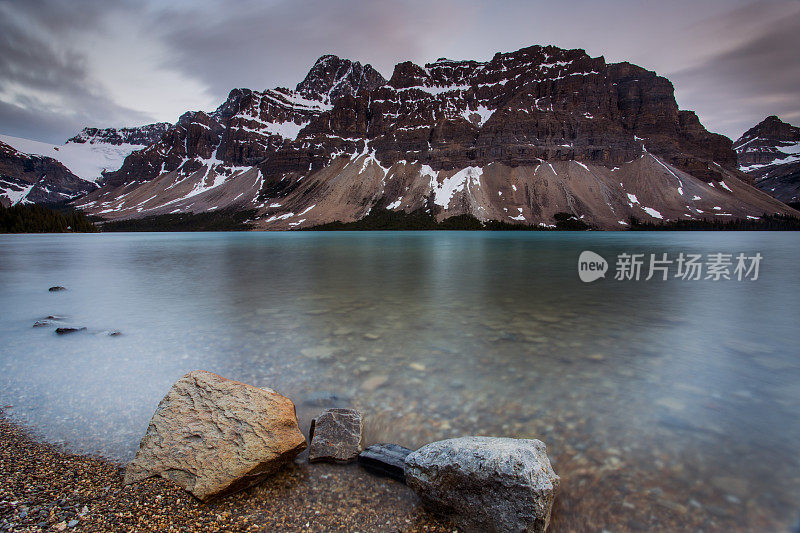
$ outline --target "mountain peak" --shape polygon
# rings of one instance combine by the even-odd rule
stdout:
[[[800,141],[800,128],[784,122],[777,115],[770,115],[758,124],[744,133],[740,139],[736,142],[735,147],[739,147],[744,146],[744,144],[757,138],[768,141],[779,142],[796,142]]]
[[[296,91],[305,98],[331,103],[346,95],[355,95],[360,89],[370,91],[386,83],[385,79],[369,64],[363,65],[359,62],[341,58],[332,54],[327,54],[320,57],[314,64],[303,81],[297,85]]]
[[[775,115],[770,115],[739,138],[734,145],[737,155],[740,170],[750,175],[754,180],[756,187],[786,203],[797,202],[800,195],[800,128],[782,121]]]

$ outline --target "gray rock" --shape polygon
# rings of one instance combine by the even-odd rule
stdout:
[[[50,326],[50,322],[46,320],[39,320],[41,321],[36,321],[33,325],[34,328],[41,327],[45,327]]]
[[[405,475],[404,470],[406,457],[413,451],[396,444],[376,444],[368,447],[358,455],[358,464],[373,474],[390,477],[405,483]]]
[[[125,469],[124,483],[129,484],[154,476],[160,476],[170,480],[203,500],[244,489],[259,482],[285,464],[290,463],[306,446],[306,441],[298,426],[294,404],[287,398],[269,389],[265,390],[200,370],[188,373],[175,383],[160,403],[152,419],[135,458]]]
[[[484,437],[464,437],[431,443],[410,454],[405,461],[406,483],[413,489],[428,508],[453,520],[456,525],[466,531],[484,531],[507,532],[517,531],[544,532],[549,524],[551,510],[559,479],[551,467],[544,443],[538,440]]]
[[[357,410],[341,408],[326,409],[317,419],[312,420],[310,433],[309,462],[323,461],[343,463],[351,462],[356,459],[363,447],[362,442],[362,416]]]

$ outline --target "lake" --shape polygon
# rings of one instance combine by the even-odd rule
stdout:
[[[800,515],[800,247],[800,233],[722,232],[292,232],[288,233],[199,233],[32,235],[0,235],[0,401],[10,416],[70,450],[100,454],[122,462],[132,459],[154,409],[174,381],[190,370],[203,369],[254,385],[273,388],[294,399],[304,432],[311,418],[329,404],[358,407],[364,415],[366,443],[394,442],[413,448],[441,438],[477,434],[542,439],[562,480],[553,525],[575,524],[592,529],[650,529],[674,519],[690,528],[787,529]],[[762,254],[758,279],[686,280],[670,276],[637,280],[614,280],[619,254],[704,254]],[[588,249],[609,262],[606,278],[587,284],[578,279],[578,256]],[[85,332],[58,336],[54,326],[86,326]],[[49,314],[62,317],[50,327],[31,327]],[[52,285],[65,285],[67,292],[47,292]]]

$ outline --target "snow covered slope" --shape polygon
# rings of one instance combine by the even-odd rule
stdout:
[[[101,178],[103,170],[112,171],[119,169],[126,157],[136,150],[142,149],[143,145],[126,144],[115,145],[103,143],[77,143],[71,142],[61,145],[53,145],[37,141],[5,135],[0,135],[0,141],[4,142],[20,152],[31,155],[39,155],[52,158],[60,162],[79,178],[95,183]]]
[[[95,189],[96,185],[80,178],[71,172],[61,163],[53,158],[39,155],[31,155],[21,152],[0,140],[0,205],[6,206],[31,203],[58,203],[84,195]]]

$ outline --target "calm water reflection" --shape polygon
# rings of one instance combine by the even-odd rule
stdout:
[[[393,441],[413,447],[435,439],[466,434],[487,434],[542,438],[547,444],[561,478],[574,480],[586,475],[602,479],[610,501],[623,502],[634,491],[710,516],[765,509],[782,524],[796,519],[800,471],[797,443],[800,439],[799,339],[800,235],[789,233],[305,233],[145,234],[0,236],[0,400],[13,416],[37,428],[44,436],[79,450],[99,453],[121,460],[131,459],[155,407],[172,382],[189,370],[200,368],[260,386],[270,386],[293,398],[305,423],[330,394],[365,411],[369,441]],[[760,252],[764,258],[759,281],[657,281],[580,283],[576,271],[577,255],[587,248],[613,260],[619,252],[668,253]],[[87,326],[88,332],[60,337],[50,328],[31,328],[33,322],[48,315],[63,315],[65,325]],[[48,294],[47,287],[58,284],[70,290]],[[121,330],[122,336],[108,337],[108,330]]]

